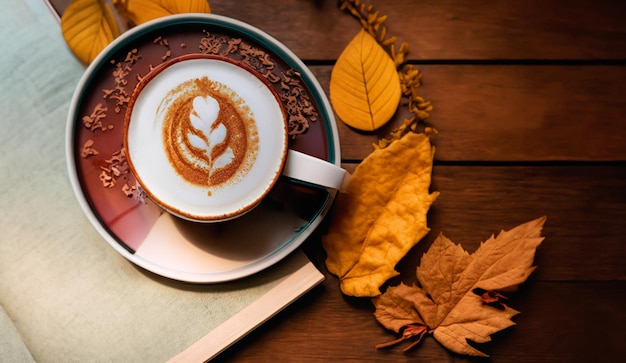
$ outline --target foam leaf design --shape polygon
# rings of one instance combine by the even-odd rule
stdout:
[[[182,13],[210,13],[211,10],[207,0],[178,1],[174,0],[72,0],[64,12],[61,19],[61,27],[64,38],[68,46],[79,60],[87,65],[113,40],[129,28],[163,16]]]
[[[199,96],[194,98],[193,103],[193,111],[190,115],[190,120],[195,129],[202,130],[210,130],[211,126],[217,119],[219,112],[220,107],[218,102],[214,98],[210,97],[203,97]]]
[[[209,162],[209,183],[213,171],[223,167],[231,163],[234,158],[233,150],[228,146],[223,153],[215,156],[213,150],[219,145],[227,141],[227,135],[228,131],[225,125],[221,123],[218,118],[220,107],[218,102],[213,98],[209,96],[206,97],[198,96],[193,99],[193,109],[190,115],[190,121],[193,128],[204,136],[204,138],[192,132],[188,133],[187,137],[191,145],[205,152]]]
[[[390,288],[375,301],[376,310],[375,315],[379,322],[388,329],[401,333],[408,327],[425,326],[428,332],[445,347],[456,353],[475,356],[487,356],[468,343],[468,339],[477,343],[484,343],[491,340],[490,335],[516,324],[510,319],[519,312],[498,301],[505,296],[495,291],[509,291],[516,288],[527,279],[534,270],[533,261],[536,249],[542,243],[541,231],[546,218],[542,217],[518,226],[508,231],[501,231],[497,237],[492,236],[486,241],[472,254],[442,235],[437,238],[429,249],[423,256],[417,269],[417,278],[420,286],[410,286],[403,284]]]
[[[400,80],[394,61],[373,37],[366,30],[361,29],[339,56],[331,74],[330,87],[330,98],[333,108],[341,120],[350,126],[360,130],[371,131],[377,129],[389,121],[397,110],[402,95]]]
[[[190,144],[194,147],[198,149],[206,151],[207,145],[206,141],[192,132],[189,132],[187,136],[188,139]]]
[[[228,147],[225,152],[220,155],[213,161],[212,168],[213,170],[217,170],[222,168],[230,164],[234,158],[235,157],[232,148]]]
[[[209,134],[209,144],[213,147],[225,141],[226,139],[227,134],[227,130],[225,126],[224,125],[220,123],[214,128],[213,128]]]

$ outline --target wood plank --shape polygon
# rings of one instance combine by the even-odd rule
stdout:
[[[400,40],[408,42],[411,48],[410,58],[418,60],[480,60],[517,59],[528,60],[543,59],[566,60],[603,59],[613,60],[626,58],[626,24],[623,20],[626,9],[626,2],[603,0],[594,1],[536,0],[513,2],[502,0],[491,0],[480,4],[458,0],[427,0],[421,1],[397,0],[392,2],[369,1],[384,14],[388,15],[389,34],[398,36]],[[335,0],[302,1],[294,0],[282,0],[279,5],[270,6],[264,1],[235,2],[227,0],[209,0],[213,13],[240,19],[264,30],[282,41],[303,59],[329,60],[336,59],[341,50],[358,31],[359,25],[352,17],[340,11]],[[71,0],[51,0],[61,14]]]
[[[532,281],[513,296],[508,304],[522,313],[515,318],[517,325],[493,336],[493,341],[480,347],[495,361],[528,362],[553,361],[592,362],[602,358],[608,361],[619,361],[626,353],[624,326],[626,318],[622,308],[626,303],[626,282],[584,282],[562,283]],[[220,356],[220,361],[229,362],[314,361],[328,361],[329,352],[336,361],[381,362],[441,361],[460,362],[484,362],[484,359],[465,357],[449,353],[430,336],[426,337],[419,347],[402,354],[403,345],[387,350],[374,350],[374,344],[393,340],[396,336],[379,325],[372,315],[374,310],[368,299],[343,298],[337,286],[337,280],[330,276],[322,285],[300,300],[297,308],[289,308],[244,339]]]
[[[441,152],[440,160],[485,160],[626,160],[626,130],[622,124],[626,110],[626,101],[621,95],[626,94],[626,67],[604,66],[563,67],[555,66],[493,66],[487,67],[423,66],[424,78],[424,92],[437,108],[433,113],[431,121],[441,132],[441,142],[437,141]],[[447,154],[447,150],[454,150],[454,154]]]
[[[499,166],[463,166],[435,165],[432,178],[431,191],[438,191],[440,195],[432,206],[427,217],[428,225],[431,229],[428,235],[414,247],[396,267],[406,282],[413,282],[415,268],[436,237],[441,233],[471,253],[477,249],[480,243],[492,235],[540,217],[548,216],[542,235],[546,238],[537,251],[535,262],[538,268],[529,279],[541,281],[606,281],[613,280],[626,281],[626,238],[623,233],[626,223],[626,165],[592,165]],[[343,164],[347,170],[353,172],[356,164]],[[318,233],[326,233],[324,228]]]
[[[420,258],[440,233],[471,252],[492,235],[545,215],[547,220],[542,234],[546,239],[538,249],[535,259],[538,268],[530,279],[545,281],[594,281],[615,280],[626,281],[626,238],[623,233],[626,223],[626,164],[608,165],[597,164],[583,165],[501,166],[456,166],[435,164],[433,171],[431,190],[440,192],[427,217],[428,226],[432,229],[428,235],[411,250],[396,268],[409,283]],[[344,168],[353,172],[356,164],[343,164]],[[323,227],[319,233],[325,233]]]
[[[620,123],[626,111],[626,102],[621,95],[626,94],[626,66],[525,66],[519,65],[499,66],[430,64],[418,66],[424,73],[423,95],[436,105],[430,121],[442,133],[432,141],[438,148],[437,159],[449,161],[462,160],[626,160],[626,148],[622,147],[626,134]],[[376,135],[355,133],[343,125],[339,125],[345,160],[360,160],[371,151],[370,144],[380,136],[384,136],[405,114],[399,114],[391,124]],[[260,3],[246,2],[239,11],[239,7],[218,2],[212,2],[215,13],[222,6],[238,14],[259,11]],[[314,66],[314,70],[327,90],[331,66]],[[311,5],[286,1],[279,12],[300,11]],[[328,2],[322,2],[311,12],[320,11],[331,13]],[[595,11],[610,7],[604,1]],[[399,2],[398,7],[416,5]],[[327,34],[321,29],[316,29],[316,34]],[[579,4],[572,8],[581,11]],[[452,1],[445,6],[454,6]]]
[[[423,75],[422,95],[433,103],[434,109],[428,122],[441,132],[432,141],[437,146],[436,159],[444,161],[509,161],[600,160],[607,161],[626,160],[626,130],[623,125],[626,108],[626,66],[539,66],[419,65]],[[406,106],[401,105],[398,114],[390,124],[373,134],[357,132],[338,121],[339,133],[342,145],[342,157],[347,160],[360,160],[372,151],[371,143],[384,136],[406,116]],[[312,70],[327,93],[332,66],[311,66]]]
[[[388,16],[389,34],[409,43],[412,59],[559,59],[626,59],[626,25],[622,18],[626,12],[626,3],[608,0],[598,1],[536,0],[513,2],[502,0],[493,0],[479,3],[456,0],[428,0],[422,1],[398,0],[393,2],[383,1],[366,1]],[[263,29],[285,43],[299,56],[306,59],[336,59],[342,49],[359,30],[359,24],[349,15],[338,10],[335,0],[306,1],[286,0],[272,8],[262,1],[233,2],[226,0],[211,0],[210,4],[214,13],[237,18]]]
[[[421,257],[440,232],[472,253],[481,242],[503,229],[508,230],[520,224],[545,215],[547,219],[543,232],[545,240],[539,248],[535,260],[538,268],[530,278],[545,281],[600,280],[617,280],[626,281],[626,238],[623,231],[626,226],[626,165],[505,166],[459,166],[435,165],[431,190],[441,192],[427,217],[431,232],[406,257],[398,268],[407,276],[411,276]]]

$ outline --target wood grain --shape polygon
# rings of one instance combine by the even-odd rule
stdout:
[[[598,160],[607,161],[626,160],[626,133],[621,122],[612,121],[623,120],[626,113],[626,81],[626,66],[537,66],[503,65],[423,65],[418,67],[423,74],[423,84],[420,88],[421,95],[432,102],[434,108],[427,122],[441,132],[432,141],[437,148],[436,159],[444,161],[517,161]],[[386,135],[408,115],[406,107],[401,107],[392,123],[374,133],[357,132],[338,121],[343,158],[347,160],[360,160],[372,151],[371,143]],[[327,92],[332,68],[328,66],[311,66],[312,70]]]
[[[410,44],[412,59],[421,60],[481,60],[508,59],[523,60],[546,59],[566,60],[581,59],[626,59],[626,32],[623,25],[623,16],[626,12],[626,3],[617,1],[597,1],[537,0],[512,2],[504,0],[473,2],[454,0],[445,0],[407,1],[369,1],[384,14],[388,15],[389,33]],[[360,25],[348,15],[337,10],[337,0],[287,0],[269,7],[266,2],[258,1],[237,2],[211,0],[210,4],[214,13],[237,18],[263,29],[283,42],[303,59],[336,59],[342,49],[358,31]]]
[[[491,0],[478,3],[459,0],[427,0],[421,1],[368,1],[388,17],[389,34],[397,35],[400,40],[408,42],[412,50],[409,57],[415,60],[542,60],[610,60],[617,61],[626,59],[626,30],[623,23],[623,18],[626,11],[626,3],[618,0],[589,1],[549,0],[535,0],[512,2],[505,0]],[[284,0],[272,4],[262,1],[237,2],[226,0],[210,0],[213,13],[239,19],[264,30],[284,43],[303,59],[316,60],[335,60],[349,40],[358,32],[359,24],[352,17],[338,10],[337,0]],[[61,14],[71,0],[50,0]]]
[[[626,165],[619,167],[600,165],[516,166],[457,166],[435,165],[431,190],[440,191],[440,196],[431,208],[429,216],[430,233],[408,256],[410,272],[436,236],[442,233],[469,251],[473,251],[491,235],[545,215],[547,219],[543,232],[546,241],[539,247],[535,261],[539,267],[531,278],[544,281],[617,280],[626,281],[626,249],[622,247],[626,242],[622,232],[626,219]]]
[[[626,282],[575,282],[567,283],[545,282],[530,282],[510,300],[510,305],[522,313],[515,318],[517,325],[494,336],[492,342],[480,347],[491,356],[488,360],[460,356],[449,353],[431,337],[427,337],[417,348],[407,353],[401,351],[403,345],[387,350],[374,350],[374,344],[393,340],[395,335],[385,330],[372,318],[373,308],[368,301],[335,300],[332,296],[341,293],[334,287],[334,281],[327,282],[302,299],[297,306],[292,306],[268,323],[265,328],[254,332],[220,357],[225,362],[270,362],[278,360],[316,362],[335,361],[382,362],[488,362],[581,362],[612,361],[611,357],[622,357],[626,354],[621,327],[626,321],[625,317],[616,301],[624,301],[626,297]]]
[[[548,217],[542,234],[546,240],[539,248],[534,262],[539,266],[530,279],[546,281],[596,281],[613,280],[626,281],[626,238],[622,235],[626,224],[626,164],[519,165],[442,165],[436,163],[433,170],[431,190],[441,193],[433,204],[427,217],[431,231],[406,257],[396,268],[408,278],[404,280],[412,283],[413,272],[423,254],[440,233],[471,252],[492,235],[543,216]],[[357,164],[343,164],[347,170],[353,171]]]

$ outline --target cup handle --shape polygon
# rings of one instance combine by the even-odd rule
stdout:
[[[289,149],[283,173],[284,176],[341,191],[345,191],[351,175],[344,169],[336,165],[318,158],[293,150]]]

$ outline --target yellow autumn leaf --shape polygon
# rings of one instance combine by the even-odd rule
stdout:
[[[142,24],[148,21],[172,14],[191,13],[210,13],[211,9],[207,0],[189,0],[185,1],[175,0],[126,0],[126,16],[136,25]]]
[[[396,265],[417,242],[430,231],[425,220],[430,206],[438,196],[438,192],[429,193],[434,152],[429,137],[423,134],[409,133],[382,149],[376,149],[356,168],[345,193],[339,195],[336,201],[328,233],[324,236],[322,242],[327,254],[326,264],[330,272],[339,277],[343,294],[354,296],[375,296],[380,294],[379,288],[390,278],[399,274],[394,269]]]
[[[360,130],[372,131],[377,129],[389,121],[396,111],[402,95],[400,80],[394,61],[371,35],[362,28],[339,56],[331,74],[329,91],[331,104],[341,120],[350,126]]]
[[[106,5],[104,0],[73,0],[64,12],[61,21],[61,27],[63,36],[68,46],[79,60],[87,64],[91,62],[110,42],[120,35],[120,31],[111,8]]]

